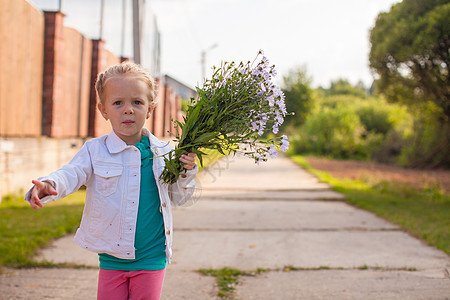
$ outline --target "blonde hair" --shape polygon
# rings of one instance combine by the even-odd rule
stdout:
[[[95,87],[99,101],[104,104],[104,92],[107,81],[112,78],[129,74],[134,75],[141,80],[148,86],[149,92],[148,96],[149,104],[153,104],[155,99],[155,81],[153,77],[141,66],[137,64],[130,62],[124,62],[119,64],[113,65],[109,67],[103,72],[99,73],[96,80]]]

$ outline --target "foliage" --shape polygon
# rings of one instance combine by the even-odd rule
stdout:
[[[408,118],[406,110],[401,107],[397,105],[389,105],[382,99],[378,99],[378,100],[362,102],[356,110],[356,112],[365,128],[368,132],[379,133],[385,135],[404,119]]]
[[[425,240],[425,241],[450,255],[450,238],[448,230],[450,226],[450,220],[448,217],[450,213],[450,196],[446,194],[438,187],[431,187],[424,189],[420,189],[407,185],[396,182],[388,182],[384,181],[372,183],[361,179],[353,180],[336,178],[331,176],[327,173],[313,169],[307,162],[304,157],[295,155],[291,158],[297,163],[316,175],[323,181],[332,185],[335,190],[345,195],[348,202],[352,204],[375,213],[375,214],[406,229],[414,235]]]
[[[333,81],[331,81],[330,88],[326,89],[324,88],[320,88],[320,89],[325,97],[329,96],[338,95],[350,95],[361,98],[365,98],[367,95],[367,91],[366,91],[362,82],[358,83],[358,86],[353,86],[348,80],[341,78],[340,79]]]
[[[184,170],[179,158],[181,155],[193,152],[197,155],[201,164],[205,149],[215,149],[222,154],[239,151],[245,155],[253,158],[257,163],[267,160],[267,156],[276,156],[277,148],[286,151],[288,144],[286,135],[268,140],[261,138],[268,130],[277,134],[287,112],[284,100],[284,95],[280,88],[271,82],[271,78],[276,75],[275,66],[269,66],[269,62],[261,50],[253,62],[241,63],[237,66],[233,63],[224,62],[220,68],[215,69],[212,79],[206,80],[202,88],[197,88],[198,98],[188,107],[183,122],[176,121],[177,134],[175,141],[179,143],[169,157],[165,156],[165,168],[161,176],[162,180],[166,183],[174,183],[178,178],[180,172]],[[264,56],[254,67],[254,64],[260,55]]]
[[[221,269],[201,269],[197,271],[204,275],[210,275],[216,277],[217,286],[219,287],[218,293],[217,293],[219,297],[227,299],[233,299],[233,294],[235,290],[235,286],[239,283],[239,276],[254,276],[255,274],[259,274],[266,271],[265,269],[259,268],[255,271],[244,271],[236,269],[226,267]]]
[[[368,96],[363,98],[353,95],[336,95],[324,96],[323,90],[318,90],[319,96],[314,97],[312,108],[303,125],[299,128],[291,129],[291,142],[296,153],[322,155],[335,158],[347,158],[369,160],[406,166],[423,167],[432,165],[449,166],[450,150],[442,149],[446,144],[445,136],[450,136],[450,127],[438,123],[435,117],[439,112],[439,107],[429,102],[419,111],[415,111],[400,103],[389,103],[385,98],[378,96]]]
[[[414,112],[413,133],[405,139],[401,154],[399,158],[399,163],[405,166],[409,166],[417,168],[432,167],[450,167],[450,148],[448,147],[450,140],[450,123],[442,124],[438,119],[436,115],[441,110],[433,103],[428,103],[419,111]]]
[[[50,240],[74,231],[79,225],[84,205],[85,191],[79,191],[62,200],[46,204],[46,209],[33,210],[26,201],[22,197],[10,196],[3,201],[0,206],[0,266],[24,267],[37,265],[33,258],[39,248],[47,244]]]
[[[293,135],[293,147],[296,153],[311,153],[338,158],[370,159],[374,157],[381,161],[392,162],[398,157],[404,145],[404,141],[411,133],[411,123],[410,116],[405,107],[395,104],[388,104],[383,98],[375,97],[369,97],[364,99],[351,95],[335,95],[315,99],[314,108],[306,120],[304,126],[297,130],[297,135]],[[389,142],[396,146],[394,152],[387,143],[387,136],[391,136]]]
[[[365,141],[363,136],[366,132],[358,117],[351,108],[347,106],[340,105],[335,108],[323,107],[311,114],[307,119],[300,133],[300,137],[298,141],[293,142],[294,149],[299,152],[314,153],[322,155],[330,155],[334,157],[346,158],[353,157],[367,158],[368,154],[364,145]]]
[[[313,95],[313,90],[311,87],[312,78],[308,77],[306,67],[304,66],[289,71],[288,75],[283,77],[284,86],[283,91],[285,95],[286,106],[288,111],[292,112],[296,115],[286,120],[286,125],[297,126],[303,124],[311,108]]]
[[[371,67],[378,75],[377,88],[392,101],[404,101],[414,105],[429,101],[434,102],[441,110],[446,122],[450,121],[450,87],[449,70],[450,60],[449,56],[450,40],[450,3],[446,0],[405,0],[392,6],[390,12],[379,14],[375,25],[370,34],[371,48],[369,58]]]

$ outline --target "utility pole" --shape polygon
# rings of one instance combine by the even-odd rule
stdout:
[[[102,40],[103,38],[103,28],[104,14],[105,0],[101,0],[100,15],[100,25],[99,40]]]
[[[125,57],[124,53],[125,37],[126,19],[126,0],[122,0],[122,25],[121,42],[121,57]]]
[[[138,64],[142,63],[141,62],[141,38],[142,34],[141,32],[142,26],[141,28],[142,4],[142,0],[133,0],[133,54],[134,62]]]
[[[218,46],[218,44],[216,43],[201,52],[201,58],[202,76],[202,82],[204,81],[206,74],[205,67],[206,69],[206,54],[210,51]]]

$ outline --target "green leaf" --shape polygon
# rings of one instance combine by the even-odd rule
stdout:
[[[217,132],[209,132],[201,135],[193,141],[195,142],[193,143],[201,143],[210,141],[212,139],[216,138],[218,134]]]

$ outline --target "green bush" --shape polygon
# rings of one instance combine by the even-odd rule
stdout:
[[[367,131],[376,133],[380,133],[385,135],[392,130],[403,121],[407,119],[408,115],[407,114],[406,108],[399,105],[392,104],[388,104],[384,99],[380,98],[372,98],[365,101],[361,101],[356,109],[356,113],[357,113],[359,117],[361,122],[364,126]]]
[[[413,125],[413,134],[410,134],[405,141],[399,159],[399,164],[406,166],[417,167],[438,167],[436,166],[450,167],[450,139],[450,124],[440,121],[436,116],[440,109],[434,104],[430,102],[420,110],[416,112]]]
[[[352,95],[332,95],[330,96],[322,97],[317,99],[315,103],[315,108],[318,109],[327,107],[330,108],[336,108],[339,106],[343,106],[352,107],[356,105],[359,105],[363,99],[359,97]]]
[[[352,108],[347,106],[340,105],[335,108],[323,107],[309,116],[300,131],[300,135],[298,140],[293,142],[294,150],[298,153],[313,153],[340,158],[350,158],[354,157],[367,158],[368,152],[365,144],[369,139],[365,140],[364,138],[367,134],[358,117]],[[372,140],[378,138],[371,134]]]
[[[384,162],[395,162],[405,145],[405,141],[411,134],[411,118],[405,107],[397,104],[389,104],[382,98],[375,97],[363,98],[352,95],[334,95],[317,99],[313,109],[306,119],[304,124],[293,137],[293,148],[296,153],[309,153],[337,158],[368,159],[374,159]]]

